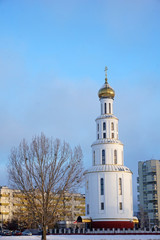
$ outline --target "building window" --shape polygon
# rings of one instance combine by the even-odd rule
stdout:
[[[104,105],[104,112],[106,115],[107,111],[106,102]]]
[[[122,207],[122,202],[120,202],[119,205],[119,210],[120,210],[124,209]]]
[[[104,210],[104,202],[101,202],[101,210]]]
[[[102,150],[102,163],[104,166],[105,162],[105,150]]]
[[[97,134],[97,139],[99,139],[99,134]]]
[[[114,164],[117,164],[117,150],[114,150]]]
[[[119,195],[122,195],[122,178],[119,178]]]
[[[112,138],[114,138],[114,133],[112,133]]]
[[[103,138],[106,138],[106,133],[103,133]]]
[[[97,131],[99,131],[99,124],[97,124]]]
[[[111,129],[113,132],[114,128],[114,124],[115,123],[111,122]]]
[[[89,204],[87,204],[87,214],[89,214]]]
[[[103,113],[103,105],[101,103],[101,116]]]
[[[93,151],[93,165],[95,165],[95,151]]]
[[[101,191],[101,195],[104,195],[104,179],[102,177],[100,180]]]
[[[103,130],[106,130],[106,124],[107,123],[103,122]]]
[[[109,113],[111,113],[111,103],[109,103]]]

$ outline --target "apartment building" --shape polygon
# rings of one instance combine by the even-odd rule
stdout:
[[[138,206],[139,216],[142,228],[143,227],[145,227],[160,226],[160,160],[148,160],[146,161],[139,161],[138,164],[138,176],[137,180],[138,186],[137,191],[138,189]]]
[[[5,186],[1,187],[0,188],[0,225],[2,226],[3,223],[11,220],[17,217],[17,212],[26,212],[25,196],[18,190],[11,189]],[[65,193],[59,202],[59,207],[57,211],[58,220],[65,221],[69,220],[70,221],[74,221],[76,220],[78,216],[84,216],[85,214],[85,195],[77,193]]]

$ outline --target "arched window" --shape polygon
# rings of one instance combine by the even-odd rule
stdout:
[[[97,131],[99,131],[99,124],[97,124]]]
[[[104,210],[104,202],[101,202],[101,210]]]
[[[106,130],[106,124],[107,123],[103,122],[103,130]]]
[[[101,116],[103,113],[103,105],[101,103]]]
[[[101,195],[104,195],[104,179],[102,177],[100,180],[100,185]]]
[[[117,150],[114,150],[114,164],[117,164]]]
[[[109,113],[111,113],[111,103],[109,103]]]
[[[104,112],[106,115],[107,111],[107,107],[105,102],[104,107]]]
[[[114,128],[114,124],[115,123],[111,122],[111,129],[113,132]]]
[[[89,213],[89,204],[87,204],[87,216]]]
[[[95,165],[95,151],[93,151],[93,165]]]
[[[119,195],[122,195],[122,178],[119,178]]]
[[[122,210],[123,209],[122,205],[122,202],[120,202],[119,205],[119,209]]]
[[[105,162],[105,150],[102,150],[102,163],[104,166]]]

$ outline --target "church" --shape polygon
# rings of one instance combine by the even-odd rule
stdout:
[[[99,90],[98,95],[100,103],[100,115],[96,119],[96,139],[91,146],[92,148],[92,167],[85,172],[85,184],[86,206],[86,217],[91,218],[92,228],[133,228],[134,224],[133,211],[132,177],[132,173],[130,169],[124,165],[123,144],[119,139],[118,130],[118,119],[113,112],[113,105],[115,94],[114,89],[108,84],[107,73],[107,66],[105,69],[105,82],[101,89]]]

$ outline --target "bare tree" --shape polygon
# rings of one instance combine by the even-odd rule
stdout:
[[[18,147],[12,149],[9,158],[8,173],[10,182],[13,188],[20,190],[24,194],[27,201],[28,209],[33,218],[37,224],[41,224],[43,232],[42,239],[46,240],[46,226],[55,220],[59,206],[59,202],[65,191],[72,192],[79,188],[82,182],[83,177],[82,151],[80,146],[76,147],[72,150],[68,143],[65,142],[61,143],[59,139],[54,140],[51,138],[47,138],[42,132],[41,136],[35,136],[29,145],[24,138]]]
[[[140,221],[140,225],[141,229],[146,228],[144,227],[149,227],[150,229],[150,223],[149,219],[148,214],[141,205],[140,208],[138,209],[140,209],[139,213]]]

